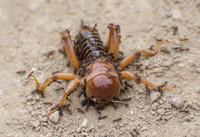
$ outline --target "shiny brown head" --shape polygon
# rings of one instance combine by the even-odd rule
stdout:
[[[91,68],[92,69],[88,77],[86,87],[86,93],[87,95],[93,102],[98,103],[108,103],[112,101],[113,101],[113,99],[117,97],[120,91],[120,82],[116,73],[115,69],[109,64],[107,64],[103,62],[97,62],[93,64],[92,63]]]

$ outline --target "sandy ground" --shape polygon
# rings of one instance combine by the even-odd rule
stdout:
[[[196,137],[200,136],[200,63],[200,0],[139,0],[122,1],[118,0],[101,0],[97,1],[87,0],[79,0],[73,2],[62,0],[53,1],[49,0],[33,0],[29,1],[23,0],[0,0],[0,75],[1,79],[0,86],[0,137],[9,136],[13,137],[21,136],[38,137],[51,136],[70,136],[74,135],[85,136],[139,136],[158,137],[162,136],[169,137],[173,136],[180,137]],[[73,39],[78,32],[81,18],[91,25],[98,23],[98,29],[102,40],[106,43],[108,32],[107,25],[111,22],[120,24],[121,30],[122,42],[119,48],[126,56],[136,50],[147,49],[153,45],[157,45],[160,39],[166,39],[170,41],[162,45],[161,49],[157,55],[149,58],[143,57],[131,64],[126,70],[132,71],[152,82],[161,86],[166,80],[169,84],[176,84],[176,88],[166,91],[161,97],[158,92],[154,91],[148,96],[145,86],[132,81],[128,81],[132,88],[128,87],[128,90],[119,97],[122,98],[133,98],[126,103],[130,106],[118,105],[117,110],[110,105],[101,111],[101,116],[107,116],[107,118],[99,120],[99,115],[96,110],[92,107],[86,112],[85,107],[81,107],[81,102],[85,97],[77,98],[82,89],[78,88],[69,98],[72,102],[66,101],[72,113],[70,116],[69,111],[63,110],[63,115],[58,123],[56,113],[50,119],[48,113],[60,100],[64,90],[69,82],[53,83],[46,89],[43,98],[36,94],[30,94],[36,88],[33,79],[27,79],[28,74],[33,70],[40,83],[42,82],[55,71],[69,72],[73,73],[72,67],[67,67],[68,61],[64,55],[58,51],[61,46],[59,33],[65,29],[70,29]],[[83,114],[76,110],[80,107],[84,112]],[[118,122],[114,120],[121,118]],[[57,123],[52,122],[53,119]]]

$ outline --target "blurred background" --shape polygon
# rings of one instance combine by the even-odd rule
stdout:
[[[196,136],[200,135],[200,117],[199,108],[200,88],[199,84],[200,64],[200,1],[198,0],[139,0],[129,0],[125,1],[119,0],[76,0],[72,1],[68,0],[0,0],[0,75],[1,79],[0,86],[0,136],[41,136],[70,136],[74,135],[87,136],[165,136]],[[61,47],[59,32],[69,28],[73,39],[78,34],[81,20],[90,25],[98,24],[97,28],[101,38],[105,44],[108,36],[108,31],[107,27],[109,23],[116,23],[120,25],[121,29],[121,42],[120,49],[125,56],[135,51],[143,49],[149,50],[150,47],[154,47],[162,40],[167,39],[169,42],[162,45],[161,49],[157,55],[150,58],[142,57],[137,61],[132,63],[127,69],[136,73],[157,85],[161,85],[166,81],[170,84],[176,84],[177,87],[165,92],[162,97],[157,91],[147,95],[145,86],[129,81],[131,87],[120,97],[133,99],[127,102],[129,108],[119,104],[116,110],[110,105],[101,111],[101,116],[107,116],[106,119],[98,120],[99,115],[94,108],[90,107],[88,112],[80,103],[85,97],[78,98],[81,89],[77,89],[69,98],[72,102],[65,101],[70,104],[71,115],[65,110],[59,122],[57,117],[51,118],[47,115],[50,109],[56,105],[59,101],[67,84],[66,82],[58,83],[52,83],[46,90],[43,99],[38,95],[32,95],[31,92],[35,87],[35,82],[31,79],[27,79],[28,74],[33,70],[41,83],[55,71],[69,72],[73,73],[73,69],[67,65],[69,60],[59,51]],[[77,107],[85,111],[83,114],[77,111]],[[121,118],[121,120],[116,122],[114,120]]]

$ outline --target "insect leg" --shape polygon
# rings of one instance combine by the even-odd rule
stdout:
[[[145,51],[147,50],[142,50],[140,51],[142,55],[149,56],[149,57],[154,56],[156,55],[160,47],[164,42],[168,41],[169,40],[165,40],[163,41],[158,44],[153,52]]]
[[[140,52],[136,52],[134,53],[130,55],[129,55],[123,59],[120,63],[119,67],[117,68],[120,70],[127,66],[128,64],[137,58],[140,57],[141,53]]]
[[[122,71],[121,74],[121,79],[135,80],[136,82],[145,84],[147,86],[155,90],[161,91],[164,90],[168,90],[172,88],[176,87],[176,85],[172,85],[168,87],[158,86],[154,84],[149,82],[143,78],[136,75],[131,72],[127,71]]]
[[[113,60],[115,61],[117,60],[119,51],[120,37],[119,32],[120,34],[120,29],[119,25],[118,25],[111,23],[108,25],[109,30],[109,34],[108,39],[106,44],[106,48],[107,52],[112,53],[114,57]]]
[[[119,69],[123,69],[125,67],[131,62],[141,55],[149,56],[150,57],[155,56],[157,54],[160,47],[163,43],[167,41],[168,40],[163,40],[165,41],[160,42],[156,47],[154,51],[150,52],[151,51],[142,50],[134,53],[124,58],[121,62],[119,66]]]
[[[67,73],[57,73],[53,75],[52,75],[45,80],[41,87],[42,88],[39,88],[39,84],[38,81],[34,75],[32,75],[32,72],[29,76],[29,77],[33,77],[36,83],[36,88],[38,92],[43,92],[49,83],[55,80],[72,80],[76,78],[77,77],[73,74]]]
[[[82,85],[78,83],[81,83],[79,79],[75,79],[71,81],[68,85],[64,93],[60,102],[56,107],[56,108],[49,112],[49,114],[50,114],[60,109],[61,109],[64,104],[65,101],[68,96],[73,90],[74,89],[79,85]]]
[[[61,32],[61,43],[62,41],[64,51],[68,58],[70,63],[71,64],[73,68],[77,70],[79,66],[79,61],[76,55],[72,42],[70,34],[70,32],[71,31],[67,30],[63,32]]]

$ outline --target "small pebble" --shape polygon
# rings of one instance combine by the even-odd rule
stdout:
[[[196,68],[196,73],[200,74],[200,68]]]
[[[46,116],[47,114],[47,112],[43,111],[41,113],[42,116]]]
[[[142,126],[141,131],[143,131],[147,130],[147,127],[146,126]]]
[[[129,112],[132,114],[134,114],[134,111],[132,110]]]
[[[151,101],[152,103],[156,101],[157,101],[157,100],[161,95],[161,93],[157,92],[152,92],[150,95]]]
[[[39,132],[41,128],[39,125],[38,127],[34,129],[34,131]]]
[[[53,113],[49,116],[49,118],[52,122],[57,123],[59,122],[59,112],[57,111]]]
[[[175,59],[180,57],[180,55],[176,54],[172,57]]]
[[[139,109],[143,109],[144,107],[145,106],[140,106],[142,105],[136,107]]]
[[[47,117],[42,117],[41,116],[40,121],[45,122],[48,120]]]
[[[46,137],[51,137],[52,135],[52,133],[48,133],[47,132]]]
[[[155,132],[154,130],[152,133],[152,136],[156,136],[157,134],[156,130]]]
[[[159,107],[159,103],[155,102],[151,105],[151,109],[153,110],[157,110]]]
[[[10,121],[6,121],[6,124],[9,125],[12,123]]]
[[[37,104],[35,105],[34,106],[34,110],[37,110],[42,108],[42,106],[38,104]]]
[[[80,134],[83,136],[84,137],[84,136],[88,136],[88,133],[84,132]]]
[[[180,97],[173,97],[171,101],[171,104],[177,108],[182,108],[184,105],[184,100]]]
[[[177,49],[181,48],[181,46],[172,46],[173,49]]]
[[[170,13],[162,12],[161,15],[163,19],[164,19],[168,18],[172,16]]]
[[[175,19],[181,19],[182,18],[182,14],[181,14],[180,10],[173,10],[172,13],[172,18]]]
[[[163,108],[161,108],[157,110],[158,113],[162,115],[166,112],[165,111]]]
[[[40,98],[41,97],[37,94],[35,97],[36,100],[38,101]]]
[[[38,70],[38,69],[33,67],[32,69],[31,67],[31,71],[37,72]]]
[[[45,98],[43,102],[46,104],[51,104],[53,102],[50,100]]]
[[[34,111],[32,111],[31,114],[33,116],[37,113]]]
[[[200,87],[198,87],[195,89],[196,93],[200,93]]]
[[[163,68],[159,67],[160,68],[155,68],[153,72],[152,70],[152,73],[162,73],[163,72]]]
[[[30,113],[34,110],[33,109],[32,107],[29,107],[27,108]]]
[[[42,122],[43,126],[47,126],[48,125],[48,121],[47,121],[43,123]]]
[[[29,102],[25,103],[28,105],[26,106],[31,106],[31,103]]]
[[[31,102],[30,101],[31,105],[33,105],[37,102],[35,100]]]
[[[82,127],[86,126],[88,121],[86,118],[85,118],[82,123],[81,126]]]
[[[152,111],[151,109],[150,113],[153,115],[157,114],[156,113],[156,111]]]
[[[28,95],[27,99],[26,97],[27,101],[32,101],[33,97],[31,94],[29,97]]]
[[[183,68],[184,66],[185,65],[181,63],[180,62],[179,67]]]
[[[40,121],[38,120],[34,121],[33,120],[32,125],[35,129],[36,128],[40,125]]]
[[[11,133],[7,133],[7,137],[13,136],[11,134]]]
[[[24,103],[26,103],[27,101],[24,97],[22,101]]]
[[[170,114],[169,116],[165,116],[166,121],[167,120],[170,120],[172,117]]]
[[[176,45],[180,45],[180,41],[178,40],[174,40],[174,44]]]

